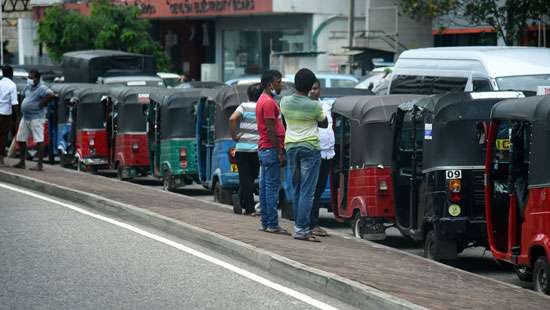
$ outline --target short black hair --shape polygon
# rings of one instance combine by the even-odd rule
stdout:
[[[40,80],[41,75],[39,71],[37,70],[39,69],[34,68],[29,70],[29,75],[33,75],[38,79]]]
[[[13,77],[13,68],[9,65],[6,65],[2,66],[2,75],[5,77],[12,79]]]
[[[257,83],[250,85],[247,90],[247,93],[249,101],[254,102],[256,102],[262,94],[263,90],[260,83]]]
[[[313,85],[317,80],[316,76],[315,75],[311,70],[304,68],[302,69],[301,69],[296,73],[294,81],[296,90],[303,93],[308,93],[311,89]]]
[[[279,71],[275,70],[266,70],[262,75],[261,79],[261,83],[262,91],[266,88],[269,83],[271,83],[277,79],[282,78],[282,74]]]

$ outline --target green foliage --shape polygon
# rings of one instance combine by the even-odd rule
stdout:
[[[46,45],[49,56],[58,62],[65,52],[88,49],[102,49],[119,50],[144,54],[155,55],[158,71],[166,71],[170,66],[169,59],[162,49],[159,43],[153,40],[148,32],[151,26],[148,20],[139,18],[139,9],[134,6],[125,6],[113,5],[109,0],[97,0],[92,3],[90,16],[84,16],[76,12],[68,11],[60,7],[53,7],[47,10],[45,16],[39,25],[38,34],[40,42]]]
[[[539,20],[541,16],[546,15],[550,13],[550,0],[443,0],[398,0],[401,10],[403,13],[416,19],[429,19],[446,14],[453,14],[456,16],[462,16],[471,23],[480,24],[486,24],[492,27],[500,38],[502,38],[507,45],[518,45],[522,32],[527,28],[529,20]]]

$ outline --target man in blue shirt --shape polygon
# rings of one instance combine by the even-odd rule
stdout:
[[[13,167],[25,169],[26,145],[27,139],[32,136],[33,140],[37,144],[38,152],[38,163],[36,167],[30,169],[41,171],[43,168],[44,144],[44,126],[46,119],[46,109],[48,102],[55,97],[53,92],[47,87],[40,83],[40,73],[35,68],[29,71],[27,86],[23,89],[24,99],[21,105],[21,112],[22,116],[17,133],[16,140],[19,144],[20,156],[20,162]]]

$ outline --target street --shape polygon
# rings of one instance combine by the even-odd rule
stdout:
[[[236,261],[184,241],[175,239],[154,231],[149,231],[94,214],[75,204],[63,202],[41,194],[23,194],[29,191],[0,183],[0,259],[2,263],[0,267],[0,305],[5,309],[226,309],[344,309],[349,307],[324,296],[300,288]]]
[[[459,259],[453,262],[447,262],[448,265],[467,271],[528,289],[532,289],[532,283],[519,280],[512,266],[503,263],[499,263],[494,260],[490,252],[481,247],[469,248],[459,255]],[[423,251],[422,246],[409,239],[403,237],[396,228],[389,228],[387,231],[387,236],[386,240],[378,242],[390,247],[416,255],[423,256]],[[331,233],[336,233],[347,238],[354,238],[349,224],[337,222],[332,214],[325,209],[321,209],[320,214],[320,222],[322,227],[329,229]],[[194,197],[205,201],[214,202],[212,194],[201,186],[195,184],[175,190],[178,193]],[[146,177],[142,178],[137,178],[132,181],[137,184],[159,188],[163,188],[161,182],[151,177]],[[115,177],[115,173],[110,171],[104,171],[100,174],[110,177]],[[219,204],[220,207],[231,208],[231,206]]]

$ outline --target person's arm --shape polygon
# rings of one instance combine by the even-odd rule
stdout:
[[[317,114],[316,119],[318,123],[318,127],[323,128],[327,128],[328,126],[328,119],[320,103],[319,104],[316,111]]]
[[[235,110],[230,117],[229,122],[229,129],[231,136],[234,141],[238,141],[242,135],[243,134],[237,134],[237,129],[239,120],[241,119],[242,115],[239,111],[240,110]]]
[[[276,119],[272,118],[266,118],[265,121],[268,137],[270,140],[273,146],[277,151],[279,162],[281,167],[285,166],[286,163],[286,159],[284,154],[284,150],[280,147],[279,137],[277,136],[276,127]]]
[[[46,107],[50,101],[54,99],[56,96],[50,89],[46,90],[44,98],[41,100],[40,105],[42,107]]]

